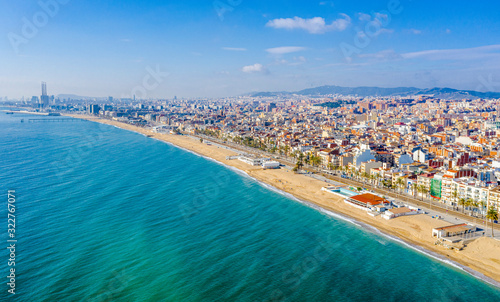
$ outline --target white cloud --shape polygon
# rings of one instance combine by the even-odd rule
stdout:
[[[422,33],[422,31],[420,30],[414,29],[410,29],[410,32],[416,35],[418,35]]]
[[[381,29],[380,30],[376,32],[375,36],[377,36],[381,34],[390,34],[394,33],[394,30],[392,29],[383,28]]]
[[[382,28],[377,31],[373,33],[369,33],[371,34],[371,37],[377,37],[382,34],[390,34],[394,33],[394,30],[392,29]],[[357,33],[357,37],[358,36],[361,38],[366,38],[367,36],[367,34],[363,31],[361,31]]]
[[[284,47],[279,47],[266,49],[266,50],[268,53],[280,55],[285,54],[302,51],[308,49],[304,47],[286,46]]]
[[[286,59],[277,58],[274,60],[273,65],[283,65],[294,66],[301,65],[307,62],[307,60],[306,58],[302,56],[297,56],[299,57],[293,57],[291,61],[285,60]]]
[[[256,63],[256,64],[245,66],[242,69],[243,72],[248,73],[266,73],[268,72],[266,68],[261,64],[260,63]]]
[[[316,17],[308,19],[304,19],[299,17],[289,18],[283,18],[271,20],[266,24],[267,27],[271,27],[277,29],[285,29],[289,30],[300,29],[305,30],[312,34],[321,34],[330,31],[343,31],[349,26],[351,22],[351,18],[345,14],[341,14],[342,18],[335,20],[330,24],[326,24],[325,18],[320,17]]]
[[[289,63],[287,60],[283,59],[276,59],[274,62],[275,65],[285,65]]]
[[[372,59],[381,60],[386,61],[384,60],[389,60],[402,59],[401,55],[397,53],[393,50],[391,49],[387,49],[389,50],[384,50],[376,53],[366,54],[360,54],[359,57],[362,58]]]
[[[388,14],[379,13],[375,13],[374,15],[376,20],[377,20],[383,24],[385,24],[389,22],[390,18]]]
[[[361,21],[369,21],[371,20],[371,16],[368,14],[363,13],[359,13],[358,15],[358,19]]]
[[[305,57],[301,56],[297,57],[295,57],[293,58],[294,62],[289,64],[290,66],[294,66],[301,65],[307,62],[307,59]]]
[[[297,57],[294,57],[294,60],[302,62],[306,62],[307,60],[305,57],[301,56]]]
[[[332,1],[322,1],[318,4],[321,6],[327,6],[334,7],[334,2]]]
[[[477,61],[473,63],[479,66],[486,64],[494,65],[500,62],[500,44],[496,45],[493,45],[461,49],[439,49],[405,53],[397,53],[391,49],[369,54],[361,54],[357,57],[371,60],[382,61],[406,59],[417,59],[433,61],[444,61],[453,60],[462,62],[469,61]],[[477,62],[482,62],[478,65]]]
[[[446,32],[448,34],[452,33],[451,32],[451,30],[450,29],[446,29],[445,33]]]
[[[240,48],[226,47],[222,47],[223,50],[232,51],[247,51],[247,49],[245,48]]]
[[[490,45],[488,46],[484,46],[471,48],[459,49],[452,49],[430,50],[421,51],[402,54],[401,56],[406,59],[421,58],[432,60],[470,60],[492,58],[496,58],[500,57],[500,45]]]

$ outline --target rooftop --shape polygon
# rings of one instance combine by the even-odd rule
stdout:
[[[385,202],[387,202],[386,199],[370,193],[366,193],[364,194],[358,195],[350,197],[350,199],[352,199],[365,204],[371,203],[369,204],[374,205],[382,204]]]
[[[453,230],[454,228],[465,227],[469,224],[465,223],[462,223],[464,224],[460,224],[448,226],[436,228],[433,230],[441,230],[450,229],[449,231]]]

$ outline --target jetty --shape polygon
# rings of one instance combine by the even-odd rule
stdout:
[[[28,119],[28,122],[32,123],[39,122],[77,122],[84,121],[83,119],[67,118],[42,118],[40,119]]]

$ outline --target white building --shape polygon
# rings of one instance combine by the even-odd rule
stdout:
[[[366,162],[373,161],[371,160],[376,161],[376,160],[370,149],[366,149],[364,150],[360,150],[358,154],[354,156],[353,161],[353,165],[355,165],[357,169],[359,169],[361,165],[361,163]]]

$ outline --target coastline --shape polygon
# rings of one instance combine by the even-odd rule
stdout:
[[[145,129],[121,122],[80,115],[66,115],[74,118],[78,118],[109,125],[126,130],[132,131],[170,144],[203,157],[240,172],[285,196],[330,216],[350,222],[370,232],[380,234],[439,261],[444,262],[492,285],[500,288],[500,241],[487,237],[480,238],[471,243],[462,251],[451,251],[434,245],[435,240],[430,236],[432,228],[449,224],[433,219],[426,215],[406,216],[390,220],[368,216],[365,212],[349,206],[344,203],[342,198],[321,190],[321,187],[330,185],[322,181],[283,169],[273,170],[264,170],[259,167],[253,167],[237,160],[226,160],[226,156],[237,155],[234,151],[214,145],[207,145],[192,137],[166,134],[153,133]]]

